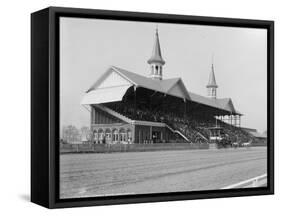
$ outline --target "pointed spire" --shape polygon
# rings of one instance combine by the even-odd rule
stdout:
[[[160,44],[159,39],[158,31],[158,27],[156,27],[155,40],[154,46],[153,49],[152,55],[150,59],[148,61],[149,64],[155,63],[159,63],[163,65],[165,64],[165,62],[162,57],[161,52]]]
[[[212,59],[212,64],[211,71],[209,77],[209,81],[206,87],[207,87],[208,93],[208,97],[213,98],[211,99],[216,99],[217,95],[217,91],[218,85],[216,83],[214,69],[213,57]]]
[[[217,88],[218,86],[216,83],[215,75],[214,70],[214,66],[212,62],[212,66],[211,71],[209,77],[209,81],[207,87],[208,88],[213,88],[211,87]]]

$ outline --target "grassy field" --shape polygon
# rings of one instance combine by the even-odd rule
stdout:
[[[130,194],[157,193],[162,192],[200,190],[217,189],[266,173],[267,162],[266,147],[252,147],[248,149],[244,148],[234,149],[208,150],[192,150],[170,151],[146,152],[115,153],[107,154],[65,154],[60,156],[60,198],[88,197],[109,195]]]

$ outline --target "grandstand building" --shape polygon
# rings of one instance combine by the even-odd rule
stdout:
[[[158,30],[156,29],[154,45],[151,58],[147,62],[150,68],[150,74],[147,76],[143,76],[118,67],[112,66],[99,77],[95,83],[88,89],[83,98],[81,104],[89,110],[94,143],[120,144],[142,143],[146,144],[153,143],[189,142],[192,143],[209,142],[212,137],[221,135],[220,133],[225,134],[234,141],[241,140],[249,138],[248,134],[244,131],[240,129],[242,114],[236,110],[232,101],[230,98],[217,98],[217,92],[218,86],[215,79],[215,74],[214,65],[212,64],[207,86],[207,96],[202,96],[189,91],[184,84],[181,78],[163,79],[164,68],[165,62],[161,53]]]

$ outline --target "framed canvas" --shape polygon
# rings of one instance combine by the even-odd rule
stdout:
[[[31,17],[31,138],[31,202],[50,208],[70,207],[211,198],[274,194],[274,186],[274,25],[273,21],[207,17],[69,8],[50,7],[33,13]]]

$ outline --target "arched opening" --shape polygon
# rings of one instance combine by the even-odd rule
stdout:
[[[111,143],[112,139],[111,141],[111,130],[107,128],[105,131],[105,135],[106,143]]]
[[[127,138],[128,144],[132,144],[132,133],[131,129],[127,129]]]
[[[212,96],[215,96],[216,94],[216,89],[214,88],[212,88]]]
[[[119,134],[117,129],[113,129],[112,140],[113,143],[117,143],[119,139]]]
[[[99,129],[98,132],[98,139],[99,143],[103,143],[104,137],[104,133],[103,129]]]
[[[126,143],[127,141],[127,136],[124,128],[121,128],[119,131],[120,139],[120,143]]]
[[[92,138],[95,144],[96,142],[97,144],[98,138],[98,133],[95,129],[93,132],[93,138]]]

